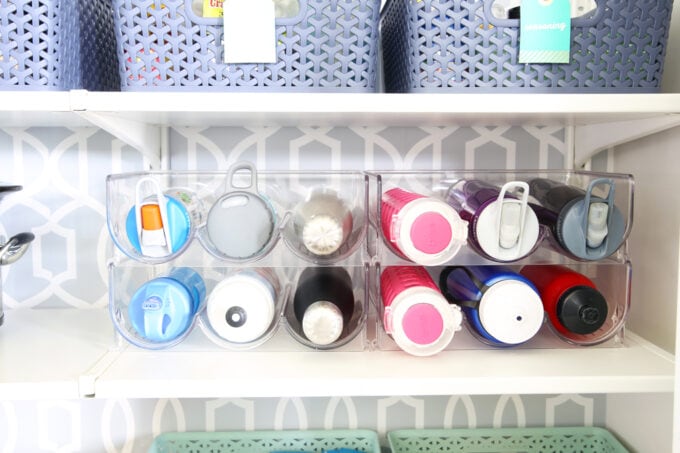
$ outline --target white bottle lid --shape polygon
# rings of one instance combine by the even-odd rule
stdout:
[[[482,325],[489,335],[501,342],[507,344],[519,344],[529,340],[539,331],[544,319],[544,310],[539,294],[527,284],[518,280],[503,280],[492,285],[485,291],[479,304],[479,317]]]
[[[523,223],[521,213],[521,205],[517,203],[511,203],[495,201],[485,207],[480,214],[476,223],[476,238],[482,250],[488,255],[495,259],[502,261],[511,261],[524,257],[535,247],[540,232],[538,219],[535,213],[530,207],[526,205]]]
[[[392,229],[395,233],[396,244],[399,250],[407,257],[419,265],[438,265],[446,263],[454,257],[467,239],[467,224],[450,205],[440,200],[426,197],[413,200],[404,205],[394,220]]]
[[[275,295],[272,286],[262,277],[254,273],[245,272],[229,276],[223,280],[213,289],[207,302],[206,310],[208,322],[215,333],[225,340],[236,343],[246,343],[256,340],[262,336],[272,324],[275,314]]]
[[[334,218],[328,215],[318,215],[305,222],[302,233],[302,241],[306,248],[312,253],[316,255],[323,256],[331,254],[338,250],[344,239],[344,235],[343,226]]]
[[[303,332],[307,338],[312,342],[319,345],[327,345],[336,341],[342,333],[343,327],[343,316],[341,311],[334,303],[327,301],[318,301],[311,304],[305,311],[303,316],[302,325]]]
[[[399,347],[406,352],[415,356],[428,356],[436,354],[448,346],[456,331],[460,330],[463,316],[460,309],[457,305],[451,304],[436,290],[420,286],[416,286],[407,289],[398,294],[393,300],[390,306],[386,307],[384,323],[386,332],[391,335]]]

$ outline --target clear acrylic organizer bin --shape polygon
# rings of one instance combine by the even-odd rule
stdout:
[[[194,265],[215,263],[265,266],[287,266],[308,264],[327,265],[331,264],[354,265],[361,263],[367,226],[367,176],[360,172],[254,172],[253,167],[245,167],[231,175],[227,172],[145,172],[110,175],[107,179],[107,224],[114,244],[126,256],[147,264],[159,264],[180,257]],[[236,206],[243,200],[252,202],[257,211],[251,217],[272,223],[266,237],[258,243],[261,249],[244,257],[231,251],[235,244],[215,244],[222,239],[216,236],[211,240],[211,218],[217,233],[229,230],[219,223],[231,215],[234,222],[244,219],[225,209]],[[138,238],[145,232],[143,224],[140,233],[132,213],[138,205],[157,200],[163,196],[172,197],[172,203],[168,202],[165,216],[168,220],[170,242],[152,232],[148,254],[141,246],[143,240]],[[152,249],[157,240],[166,244],[162,250]],[[152,213],[148,217],[164,218],[161,212]],[[315,212],[321,210],[331,215],[314,216]],[[261,215],[265,208],[270,215],[269,220]],[[241,235],[249,232],[235,231]],[[306,239],[307,225],[310,231]]]
[[[365,325],[368,303],[365,238],[367,230],[367,176],[359,172],[257,172],[251,164],[237,163],[228,172],[145,172],[110,175],[107,179],[107,218],[109,231],[115,246],[110,265],[110,311],[116,330],[127,341],[140,347],[154,349],[172,347],[184,349],[278,350],[315,349],[363,350],[366,346]],[[203,278],[207,293],[188,330],[170,341],[152,342],[140,335],[131,319],[129,304],[136,291],[152,279],[164,276],[175,268],[191,268]],[[337,339],[318,345],[306,337],[292,307],[300,275],[306,269],[328,269],[343,268],[351,280],[354,306]],[[248,329],[235,329],[244,323],[248,307],[254,307]],[[243,303],[231,299],[236,293]],[[246,253],[242,247],[252,247]]]
[[[368,172],[370,188],[369,205],[369,223],[371,227],[367,239],[368,253],[383,265],[436,265],[453,264],[461,265],[559,263],[567,264],[576,261],[611,261],[621,263],[627,260],[626,241],[632,226],[634,181],[631,175],[623,174],[557,170],[485,171],[444,170],[440,171],[400,171]],[[538,222],[534,246],[525,247],[522,252],[507,256],[485,254],[480,241],[470,241],[471,236],[479,236],[477,228],[472,235],[468,224],[466,236],[457,244],[458,249],[449,255],[448,259],[432,264],[425,257],[421,263],[416,259],[422,255],[419,251],[409,257],[397,245],[400,238],[411,242],[419,226],[412,216],[403,215],[408,209],[403,208],[389,219],[392,225],[383,225],[381,200],[392,189],[397,188],[433,200],[442,205],[450,205],[448,198],[455,185],[467,181],[480,181],[499,189],[508,183],[508,195],[520,193],[511,183],[526,182],[529,190],[524,219],[533,211]],[[529,184],[540,179],[586,191],[591,186],[592,201],[610,200],[609,206],[615,206],[615,225],[609,225],[610,237],[616,239],[601,244],[596,253],[581,249],[580,238],[567,233],[562,243],[556,238],[555,229],[544,224],[544,218],[551,219],[555,217],[555,212],[543,208],[532,191],[536,185]],[[578,208],[586,203],[584,199],[579,206],[566,206],[564,210],[566,221],[559,224],[561,229],[571,231],[583,229],[582,216]],[[488,216],[484,218],[477,214],[459,212],[457,221],[469,222],[462,213],[474,219],[480,226],[483,220],[493,226],[484,233],[495,241],[494,230],[498,212],[486,206],[484,214]],[[411,236],[386,238],[383,228],[394,229],[396,224],[404,231],[404,225],[411,227]],[[425,208],[428,214],[437,214],[439,207],[430,210]],[[459,235],[455,230],[460,225],[453,225],[454,236]]]
[[[109,279],[110,285],[109,308],[111,318],[117,333],[122,340],[144,349],[168,349],[187,351],[225,350],[242,351],[248,350],[261,351],[292,351],[315,350],[364,351],[369,344],[366,329],[369,295],[368,290],[367,265],[343,267],[351,278],[354,305],[349,322],[344,325],[341,333],[335,341],[325,344],[316,344],[307,338],[294,314],[293,303],[301,272],[307,268],[289,267],[285,268],[239,267],[192,267],[205,281],[206,295],[186,331],[167,341],[152,341],[140,334],[132,322],[129,307],[135,293],[144,285],[154,279],[165,277],[175,266],[180,267],[181,259],[172,264],[148,265],[128,259],[109,264]],[[247,314],[255,314],[257,318],[255,332],[247,339],[232,336],[239,329],[231,329],[232,335],[225,333],[226,324],[219,324],[223,329],[218,328],[209,315],[211,298],[218,284],[230,276],[254,272],[276,275],[278,282],[273,302],[272,312],[264,323],[261,319],[265,316],[247,309],[257,307],[251,298],[221,298],[222,306],[217,307],[228,321],[233,318],[233,313],[243,316],[243,308]],[[324,270],[329,267],[311,267]]]
[[[596,263],[590,262],[573,262],[567,265],[558,265],[584,275],[589,278],[607,302],[607,316],[600,328],[590,334],[582,335],[566,335],[555,327],[547,313],[542,319],[540,328],[536,334],[527,341],[514,345],[506,345],[492,344],[473,329],[464,315],[461,329],[455,332],[452,339],[442,350],[448,351],[452,350],[501,348],[518,349],[561,349],[586,346],[593,347],[621,347],[624,343],[625,323],[630,309],[630,289],[632,268],[630,262],[621,263],[609,262]],[[388,334],[383,323],[385,312],[381,296],[380,276],[383,269],[378,262],[371,270],[371,303],[376,316],[375,325],[376,335],[374,349],[391,351],[401,350],[393,336]],[[427,271],[435,283],[439,284],[440,276],[445,267],[428,267]],[[520,272],[524,266],[518,265],[504,266],[515,272]],[[538,266],[550,266],[546,264]]]
[[[568,348],[574,346],[614,346],[622,344],[625,321],[630,303],[630,266],[626,241],[632,225],[634,183],[631,175],[562,170],[481,171],[400,171],[368,172],[370,184],[368,254],[374,258],[370,287],[372,304],[376,314],[376,350],[402,350],[415,355],[432,355],[442,350],[499,347],[522,348]],[[511,342],[499,341],[480,327],[479,314],[469,315],[464,306],[476,307],[460,296],[460,311],[450,309],[441,279],[442,270],[458,268],[476,269],[482,274],[504,270],[531,275],[529,286],[537,285],[530,293],[532,328],[522,337]],[[428,316],[436,311],[443,322],[442,336],[437,339],[416,336],[425,346],[405,341],[405,329],[416,329],[407,316],[413,305]],[[582,307],[580,297],[593,297],[594,310],[585,311],[576,321],[592,323],[590,327],[568,325],[579,333],[568,331],[561,322],[568,323],[573,312],[560,308],[560,319],[543,314],[544,299],[554,303],[558,289],[561,297],[572,297],[563,305],[573,311]],[[381,276],[384,269],[404,265],[385,297],[403,293],[401,308],[384,308],[381,292]],[[571,296],[572,286],[590,286],[598,295],[587,289],[585,295]],[[408,278],[421,279],[416,291],[401,283]],[[424,268],[432,283],[425,283],[413,268]],[[408,291],[418,293],[428,307],[420,304]],[[481,290],[471,278],[465,285]],[[546,305],[554,312],[556,305]]]

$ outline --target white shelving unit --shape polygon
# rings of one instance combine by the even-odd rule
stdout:
[[[315,396],[596,393],[608,394],[608,422],[634,445],[644,449],[654,444],[644,436],[660,436],[666,447],[674,435],[676,451],[680,449],[677,376],[680,371],[674,357],[646,339],[652,332],[627,333],[625,346],[619,348],[449,351],[430,358],[416,358],[397,351],[337,352],[269,352],[173,351],[151,352],[116,343],[108,313],[102,309],[85,310],[57,310],[9,311],[5,316],[10,320],[0,331],[0,398],[74,398]],[[595,152],[680,126],[680,94],[626,95],[457,95],[185,93],[98,93],[74,91],[67,93],[3,93],[0,114],[1,127],[62,126],[96,125],[161,162],[165,150],[164,131],[166,127],[250,125],[321,125],[384,126],[504,124],[564,124],[575,165],[584,164]],[[645,416],[636,409],[651,401],[676,399],[674,423],[672,402]],[[678,304],[675,297],[658,300],[633,300],[632,304]],[[641,420],[653,432],[633,432],[631,420]],[[674,248],[680,244],[680,232],[670,242]],[[644,150],[640,150],[639,165],[645,165]],[[677,325],[676,319],[662,319],[661,322]],[[631,410],[630,418],[620,415]]]

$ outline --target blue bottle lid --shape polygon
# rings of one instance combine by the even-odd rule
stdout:
[[[162,225],[163,233],[167,234],[170,240],[170,246],[160,246],[154,243],[148,242],[145,238],[145,230],[139,231],[137,224],[137,215],[138,207],[134,206],[130,209],[126,221],[126,234],[130,243],[134,249],[143,255],[151,257],[168,256],[181,250],[189,240],[191,229],[191,220],[190,215],[184,204],[175,198],[164,195],[163,197],[166,202],[166,214]],[[148,237],[153,237],[151,232]]]
[[[191,325],[195,311],[195,303],[191,293],[183,284],[171,278],[161,277],[152,280],[141,286],[133,296],[128,307],[128,313],[132,327],[144,339],[155,342],[166,342],[174,340],[185,332]]]

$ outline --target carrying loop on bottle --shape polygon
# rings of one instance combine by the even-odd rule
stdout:
[[[607,248],[608,238],[608,233],[611,229],[614,210],[615,185],[613,180],[609,178],[599,178],[590,182],[585,195],[581,222],[583,235],[586,239],[586,253]],[[592,195],[592,191],[598,186],[603,186],[609,189],[606,198],[599,197]]]
[[[497,210],[496,232],[499,247],[503,249],[509,249],[522,250],[522,243],[527,212],[529,191],[528,183],[521,181],[512,181],[503,185],[497,199],[498,212]],[[518,198],[505,198],[507,192],[513,193],[517,197],[517,192],[520,193]]]
[[[229,168],[225,182],[225,192],[240,191],[252,193],[258,195],[257,188],[257,171],[254,164],[250,162],[242,161],[234,164]],[[246,171],[250,174],[246,176],[250,178],[248,183],[244,185],[239,185],[235,184],[236,174],[241,171]]]
[[[135,190],[135,213],[136,229],[142,254],[149,256],[157,256],[159,247],[165,251],[159,256],[172,253],[173,249],[172,239],[170,235],[167,208],[167,200],[161,189],[159,182],[154,177],[144,177],[137,182]],[[143,189],[145,185],[151,187],[152,195],[143,197]],[[162,234],[158,234],[158,230],[162,230]]]
[[[440,290],[449,303],[453,303],[462,307],[477,309],[482,297],[476,300],[456,300],[448,291],[447,279],[450,274],[458,270],[463,271],[468,277],[471,282],[479,291],[482,296],[490,287],[480,280],[467,268],[463,266],[447,266],[442,271],[440,275]]]

